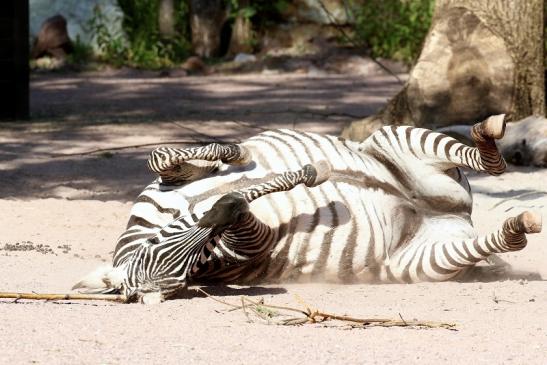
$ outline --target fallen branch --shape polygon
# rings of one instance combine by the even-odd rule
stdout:
[[[82,294],[78,293],[72,294],[56,294],[34,293],[0,292],[0,299],[8,298],[11,299],[15,299],[15,301],[23,299],[36,300],[102,300],[107,301],[126,302],[128,298],[124,295],[110,294]]]
[[[262,301],[256,302],[244,296],[241,297],[241,305],[230,303],[214,297],[200,288],[195,289],[211,299],[224,305],[231,307],[231,311],[236,310],[243,310],[248,321],[250,321],[249,311],[253,313],[260,319],[269,324],[284,325],[300,325],[308,323],[320,323],[332,320],[347,322],[353,325],[357,324],[361,327],[400,327],[423,328],[441,328],[451,330],[456,330],[455,324],[429,321],[414,321],[404,320],[401,314],[399,314],[400,319],[362,318],[353,317],[325,312],[309,308],[305,310],[291,307],[266,304]],[[297,313],[301,315],[296,317],[285,312]]]

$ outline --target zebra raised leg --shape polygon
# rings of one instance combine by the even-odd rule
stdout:
[[[427,164],[437,166],[442,170],[447,170],[454,167],[467,167],[480,172],[486,172],[493,175],[499,175],[505,171],[506,165],[504,160],[497,148],[494,140],[503,138],[505,127],[504,115],[497,115],[488,118],[482,122],[475,124],[472,128],[472,138],[477,147],[471,147],[459,142],[453,138],[441,133],[431,131],[427,129],[410,127],[385,127],[374,133],[371,137],[361,144],[360,149],[384,161],[389,161],[395,158],[407,162],[413,159],[418,159]]]
[[[481,170],[493,175],[500,175],[506,170],[506,164],[494,141],[503,138],[506,126],[504,118],[504,114],[488,117],[485,121],[476,124],[472,127],[471,136],[479,153],[478,159],[475,152],[467,162],[466,165],[471,165],[476,170]],[[465,155],[459,155],[463,162]]]
[[[277,241],[277,231],[272,229],[261,221],[249,211],[249,203],[267,194],[290,190],[301,183],[309,187],[317,186],[327,180],[330,174],[330,165],[323,160],[313,165],[306,165],[303,169],[293,172],[286,172],[265,183],[254,185],[225,195],[219,199],[198,223],[199,226],[213,229],[220,238],[217,242],[217,250],[210,255],[214,256],[206,263],[204,259],[193,269],[197,272],[197,279],[206,281],[211,278],[225,282],[233,281],[244,274],[245,270],[249,268],[245,264],[269,254],[270,250]],[[220,263],[220,266],[214,267],[213,262]]]
[[[425,237],[423,242],[420,238],[428,236],[417,234],[416,238],[408,245],[391,256],[388,271],[392,280],[400,282],[443,281],[450,279],[461,273],[466,269],[494,254],[520,250],[524,248],[527,243],[526,234],[539,233],[542,227],[541,215],[527,211],[517,216],[506,219],[500,230],[487,235],[475,238],[450,240],[449,238],[434,240]]]
[[[194,275],[206,276],[208,268],[207,261],[214,253],[218,245],[222,246],[222,262],[238,261],[244,262],[265,251],[273,237],[270,228],[258,220],[249,210],[249,203],[267,194],[291,190],[300,183],[310,187],[316,186],[329,178],[330,168],[327,163],[321,162],[314,165],[306,165],[303,169],[293,172],[286,172],[277,176],[273,180],[223,195],[202,218],[193,226],[175,235],[170,229],[165,228],[135,251],[132,257],[124,264],[127,276],[123,283],[127,296],[145,303],[152,303],[160,301],[186,287],[188,281]],[[165,237],[161,237],[161,232],[171,232]]]
[[[198,179],[213,171],[219,167],[221,163],[233,165],[246,165],[250,163],[252,159],[250,151],[242,145],[236,144],[227,144],[223,145],[216,143],[212,143],[205,146],[180,149],[176,148],[164,147],[157,148],[151,152],[148,162],[148,167],[154,172],[158,173],[163,183],[168,184],[178,184],[187,181]]]

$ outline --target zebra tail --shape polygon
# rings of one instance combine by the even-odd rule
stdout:
[[[105,265],[99,267],[85,276],[72,287],[72,291],[77,289],[81,292],[92,294],[112,294],[120,292],[123,281],[123,270],[119,267],[113,268],[112,265]]]

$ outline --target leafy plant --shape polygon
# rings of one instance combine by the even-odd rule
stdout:
[[[91,34],[94,41],[96,42],[99,53],[99,59],[113,64],[116,66],[123,66],[126,57],[127,47],[127,43],[123,34],[112,32],[107,25],[108,21],[104,14],[103,14],[99,5],[94,6],[93,15],[88,22],[87,27]]]
[[[90,30],[98,46],[102,60],[118,66],[124,65],[141,68],[155,69],[172,66],[187,58],[190,48],[188,25],[188,6],[186,0],[179,0],[175,2],[175,21],[176,33],[174,37],[165,38],[160,35],[158,22],[159,12],[159,0],[118,0],[118,4],[123,13],[122,26],[123,33],[114,35],[109,29],[107,20],[98,5],[95,9],[94,14],[89,23]]]
[[[414,62],[418,56],[424,39],[430,26],[434,7],[434,0],[367,0],[364,5],[358,5],[354,3],[350,6],[355,22],[355,33],[356,41],[365,45],[375,57],[385,57],[403,61],[410,64]]]
[[[290,0],[225,0],[225,4],[229,10],[229,14],[228,21],[234,25],[237,18],[242,19],[250,25],[249,35],[246,41],[251,49],[255,50],[258,47],[260,34],[265,28],[273,24],[283,21],[281,14],[289,7]]]
[[[85,43],[81,40],[78,35],[73,43],[73,52],[67,56],[67,60],[69,64],[78,65],[82,65],[88,63],[93,57],[93,49],[90,45]]]

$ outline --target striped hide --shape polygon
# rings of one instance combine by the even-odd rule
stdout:
[[[132,209],[127,228],[116,244],[112,271],[101,274],[108,289],[121,289],[133,298],[144,298],[152,292],[162,300],[192,284],[227,283],[252,284],[260,282],[321,281],[346,283],[443,281],[451,279],[493,254],[522,249],[526,244],[525,234],[541,230],[541,219],[537,214],[526,212],[516,217],[508,218],[498,231],[483,237],[476,237],[470,218],[472,203],[471,189],[461,167],[496,175],[503,173],[506,164],[496,148],[495,140],[503,136],[505,124],[502,116],[492,117],[474,126],[472,134],[476,147],[469,147],[445,135],[425,129],[409,127],[384,127],[360,144],[331,136],[290,130],[265,131],[237,145],[211,145],[182,149],[163,147],[152,151],[148,167],[160,176],[143,190]]]

